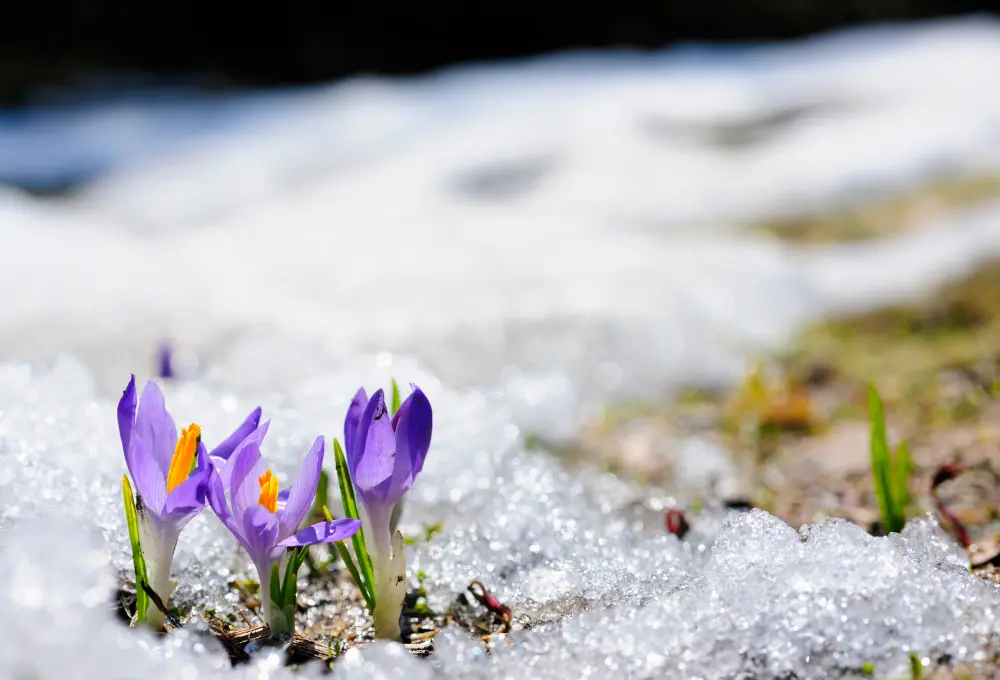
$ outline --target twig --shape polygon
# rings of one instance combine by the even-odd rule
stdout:
[[[495,615],[499,617],[506,630],[510,631],[510,626],[512,614],[510,608],[502,603],[492,595],[480,581],[475,580],[470,583],[467,589],[479,603],[488,609]],[[479,592],[475,589],[478,585]]]

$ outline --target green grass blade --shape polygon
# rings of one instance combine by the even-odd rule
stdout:
[[[348,569],[354,581],[361,592],[370,611],[373,612],[375,607],[375,602],[370,590],[370,585],[362,579],[346,546],[342,540],[335,543],[337,550]]]
[[[394,415],[399,409],[401,404],[399,387],[395,379],[392,379],[391,384],[392,389],[391,392],[391,415]]]
[[[334,438],[334,451],[339,485],[346,516],[355,519],[360,519],[357,506],[353,483],[343,450],[338,440]],[[359,529],[352,538],[352,544],[354,548],[361,574],[365,577],[366,583],[370,585],[374,582],[372,561],[366,547],[363,530]]]
[[[127,475],[123,475],[122,481],[124,505],[133,560],[136,583],[136,610],[133,622],[137,624],[144,620],[149,606],[149,598],[142,585],[149,582],[144,557],[142,553],[139,534],[138,520],[133,491]]]
[[[890,468],[890,460],[886,434],[884,411],[882,402],[874,386],[869,386],[869,411],[871,423],[871,461],[874,489],[883,523],[886,532],[894,532],[899,530],[896,505],[892,495],[892,476]]]

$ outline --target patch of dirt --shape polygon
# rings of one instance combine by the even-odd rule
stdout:
[[[576,442],[547,448],[572,465],[598,468],[673,491],[682,483],[685,451],[698,442],[693,454],[701,466],[712,449],[728,453],[728,465],[715,466],[719,473],[712,483],[679,491],[696,508],[699,494],[746,499],[796,526],[830,517],[844,517],[876,533],[881,531],[871,472],[867,391],[873,383],[883,398],[891,447],[905,439],[915,464],[910,480],[911,503],[908,516],[936,512],[944,528],[967,546],[976,575],[1000,583],[1000,392],[1000,263],[992,263],[938,290],[919,303],[821,323],[802,331],[791,352],[768,359],[731,392],[689,392],[665,404],[635,404],[607,408],[603,421],[587,428]],[[946,660],[933,660],[921,677],[941,679],[999,679],[1000,644],[997,640],[977,663],[951,668]]]
[[[839,506],[813,502],[800,503],[795,512],[779,507],[794,522],[808,521],[810,513],[847,512],[854,506],[871,512],[874,508],[867,455],[867,385],[875,384],[884,400],[891,436],[907,440],[916,468],[912,484],[917,511],[935,509],[936,503],[930,496],[931,478],[942,465],[957,465],[969,470],[941,490],[943,499],[968,523],[974,540],[988,540],[1000,531],[996,518],[999,502],[994,457],[1000,442],[1000,263],[982,267],[963,281],[945,286],[920,303],[820,324],[803,332],[794,350],[773,362],[780,379],[802,387],[827,431],[814,436],[781,435],[764,472],[778,498],[798,497],[807,501],[822,497],[821,488],[841,495]]]
[[[690,392],[665,405],[631,405],[608,408],[603,421],[587,428],[575,443],[549,447],[556,455],[576,465],[596,467],[650,484],[676,488],[678,463],[691,440],[731,453],[728,480],[721,466],[716,488],[697,488],[725,497],[744,496],[796,526],[837,515],[869,526],[878,516],[870,475],[867,386],[874,383],[883,397],[891,438],[907,440],[916,466],[913,482],[914,512],[935,509],[936,503],[930,495],[931,478],[940,465],[955,464],[991,472],[1000,435],[1000,263],[983,267],[964,281],[945,286],[920,303],[822,323],[803,331],[791,351],[760,366],[731,393]],[[985,537],[996,532],[996,491],[986,495],[983,480],[967,490],[981,509],[963,514]],[[962,498],[950,498],[949,502],[962,506]]]
[[[331,560],[332,552],[327,546],[315,546],[301,571],[295,636],[273,640],[267,627],[254,622],[260,620],[259,586],[253,581],[238,578],[230,584],[240,600],[236,612],[224,616],[214,610],[173,610],[168,616],[167,634],[174,627],[202,618],[209,625],[203,633],[216,639],[224,648],[234,666],[249,662],[253,654],[280,651],[287,666],[319,665],[329,672],[338,656],[348,649],[367,645],[374,640],[374,625],[361,594],[343,565]],[[475,581],[443,612],[432,611],[427,605],[422,574],[417,574],[420,587],[409,592],[405,600],[401,622],[403,642],[412,654],[421,656],[433,653],[433,638],[445,626],[456,626],[479,638],[487,650],[510,631],[530,627],[533,623],[496,599],[482,582]],[[115,593],[110,605],[125,625],[129,625],[131,612],[135,605],[135,591],[131,583],[122,583]]]

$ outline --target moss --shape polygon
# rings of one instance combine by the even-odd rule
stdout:
[[[867,240],[905,231],[922,222],[951,210],[1000,197],[1000,174],[970,174],[938,179],[860,204],[820,214],[789,217],[768,221],[759,226],[758,231],[792,242],[801,243],[824,243]]]
[[[783,369],[795,380],[807,381],[819,366],[828,374],[825,382],[839,382],[841,401],[841,413],[849,414],[863,404],[863,386],[870,382],[877,384],[891,410],[912,423],[921,422],[937,425],[965,421],[976,417],[983,406],[991,400],[1000,376],[1000,263],[994,262],[983,267],[963,281],[944,286],[915,305],[889,307],[872,313],[820,323],[801,332],[793,351],[783,359]]]

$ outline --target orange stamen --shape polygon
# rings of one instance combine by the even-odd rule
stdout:
[[[171,492],[189,477],[202,432],[197,424],[191,424],[188,428],[183,429],[175,448],[167,475],[167,493]]]
[[[259,504],[267,509],[272,513],[277,512],[277,499],[279,491],[279,483],[277,477],[273,475],[271,470],[267,469],[263,475],[259,476],[258,480],[260,485],[261,491],[259,498]]]

